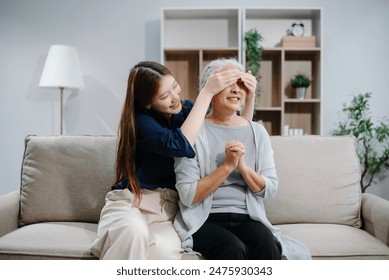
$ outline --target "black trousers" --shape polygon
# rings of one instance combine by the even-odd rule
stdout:
[[[280,242],[277,240],[269,229],[259,221],[252,220],[248,215],[232,213],[215,213],[209,215],[208,219],[198,231],[193,234],[193,249],[201,253],[206,259],[213,260],[242,260],[246,259],[255,260],[277,260],[281,259],[282,249]]]

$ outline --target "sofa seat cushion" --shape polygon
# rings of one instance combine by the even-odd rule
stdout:
[[[313,259],[337,259],[364,260],[389,259],[389,247],[363,230],[350,226],[334,224],[285,224],[283,225],[277,225],[283,233],[305,244],[310,251]]]
[[[97,259],[90,253],[90,246],[96,237],[97,225],[92,223],[68,222],[48,222],[28,225],[18,229],[1,237],[0,238],[0,259],[89,259]]]

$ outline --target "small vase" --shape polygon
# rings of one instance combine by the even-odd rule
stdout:
[[[306,95],[306,89],[308,88],[303,87],[299,87],[297,88],[296,89],[296,93],[297,99],[301,99],[299,100],[305,99]]]

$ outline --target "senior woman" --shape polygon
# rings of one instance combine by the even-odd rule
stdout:
[[[244,103],[247,89],[238,79],[237,82],[213,97],[210,112],[207,116],[201,131],[194,146],[196,153],[196,158],[175,158],[176,186],[180,198],[179,205],[180,209],[175,220],[174,225],[183,243],[183,248],[187,251],[195,250],[208,259],[281,259],[282,254],[289,259],[310,259],[310,253],[303,244],[283,234],[269,222],[266,216],[263,200],[273,198],[277,192],[278,182],[270,139],[264,127],[237,114]],[[236,68],[243,72],[243,66],[233,59],[219,59],[213,61],[205,67],[201,75],[200,87],[204,86],[211,74],[218,69]]]

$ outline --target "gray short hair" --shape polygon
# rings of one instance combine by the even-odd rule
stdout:
[[[235,66],[236,67],[242,72],[244,72],[244,68],[242,64],[238,62],[235,58],[220,58],[215,60],[214,60],[209,63],[204,67],[200,76],[200,91],[202,90],[211,75],[215,70],[224,66],[231,65]]]

